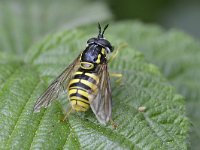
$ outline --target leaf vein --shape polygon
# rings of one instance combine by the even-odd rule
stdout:
[[[36,89],[36,88],[39,84],[39,80],[38,83],[37,81],[31,93],[26,102],[22,108],[20,114],[19,114],[14,126],[9,136],[7,137],[11,138],[13,133],[16,128],[22,114],[25,109],[27,104],[32,96],[32,95]],[[9,140],[10,139],[7,139],[7,143]]]

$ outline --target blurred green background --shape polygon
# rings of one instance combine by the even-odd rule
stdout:
[[[200,36],[200,32],[199,28],[200,24],[200,1],[198,0],[144,0],[110,0],[106,1],[109,5],[114,16],[116,20],[135,19],[141,20],[141,21],[149,23],[154,23],[158,24],[167,29],[170,28],[176,28],[181,29],[190,34],[194,36],[199,38]]]

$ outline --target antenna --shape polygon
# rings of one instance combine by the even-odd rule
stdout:
[[[99,39],[102,35],[101,34],[101,26],[99,22],[98,23],[99,32],[98,37]]]
[[[103,33],[102,31],[102,36],[103,36],[106,29],[108,28],[109,24],[107,24],[104,28]]]
[[[103,38],[103,36],[105,31],[109,25],[108,23],[104,28],[102,34],[101,31],[101,26],[99,22],[98,25],[99,31],[98,38]]]

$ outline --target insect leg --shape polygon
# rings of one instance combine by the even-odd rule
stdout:
[[[109,120],[113,128],[115,129],[119,126],[111,119]]]
[[[63,119],[61,120],[64,122],[72,111],[73,111],[73,110],[72,106],[69,111],[65,114]]]
[[[112,60],[115,59],[115,58],[118,54],[118,48],[115,52],[115,54],[114,52],[110,58],[109,57],[109,62],[110,62],[114,61]]]
[[[115,60],[115,58],[118,54],[119,50],[121,50],[127,46],[127,44],[126,43],[122,43],[122,45],[121,43],[119,47],[118,45],[118,47],[109,59],[108,62],[111,62],[114,58]]]
[[[119,73],[111,73],[110,75],[111,77],[115,77],[119,79],[116,80],[116,84],[117,83],[121,84],[122,78],[123,75]]]

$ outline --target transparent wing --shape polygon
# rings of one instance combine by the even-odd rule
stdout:
[[[45,108],[55,99],[56,99],[59,93],[63,87],[64,82],[66,82],[70,79],[73,72],[77,70],[77,69],[80,65],[80,54],[63,72],[54,80],[46,90],[37,100],[34,107],[34,112],[39,112],[42,107],[46,107]]]
[[[111,91],[110,80],[108,71],[107,66],[107,64],[104,64],[100,66],[98,74],[99,74],[100,79],[97,88],[98,86],[98,91],[97,95],[93,98],[91,99],[93,99],[90,104],[92,110],[96,116],[99,122],[104,124],[108,122],[111,118],[112,106],[112,100]]]

